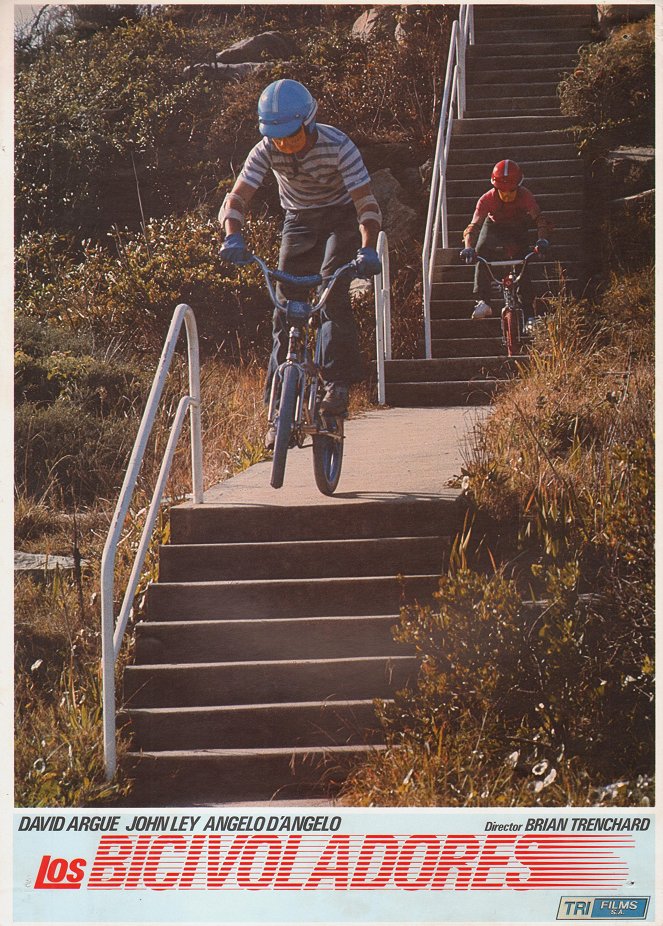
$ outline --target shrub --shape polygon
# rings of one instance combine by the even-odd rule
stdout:
[[[218,223],[197,213],[148,222],[141,233],[113,229],[108,247],[84,241],[82,261],[75,263],[71,251],[62,253],[54,247],[52,236],[29,235],[17,249],[17,313],[77,330],[107,344],[112,337],[133,349],[161,349],[175,306],[182,301],[191,304],[196,314],[201,339],[214,349],[225,344],[225,351],[233,355],[239,349],[250,352],[260,345],[264,351],[268,339],[269,313],[258,269],[251,267],[241,273],[218,258],[219,240]],[[247,235],[252,247],[274,265],[276,259],[277,233],[275,221],[257,218],[248,224]],[[47,260],[38,259],[43,249],[48,256]],[[44,265],[50,266],[46,277]]]
[[[140,180],[147,215],[166,213],[189,202],[198,174],[194,169],[206,141],[209,122],[220,100],[203,78],[183,79],[183,68],[203,52],[197,32],[180,29],[165,17],[147,17],[81,38],[66,32],[55,37],[29,65],[17,73],[15,94],[16,222],[20,232],[51,227],[74,229],[82,225],[87,234],[108,227],[110,213],[117,222],[135,222],[140,216],[135,184]]]
[[[646,20],[614,29],[607,40],[585,46],[582,50],[577,68],[559,84],[562,112],[575,120],[584,139],[596,146],[607,147],[616,140],[620,143],[654,144],[654,16]]]

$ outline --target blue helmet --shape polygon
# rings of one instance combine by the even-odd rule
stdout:
[[[281,79],[268,85],[259,98],[258,107],[259,126],[261,134],[271,138],[284,138],[297,132],[303,124],[310,133],[315,125],[314,121],[317,110],[317,103],[305,86],[295,80]]]

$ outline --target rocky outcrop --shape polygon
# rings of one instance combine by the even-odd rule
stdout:
[[[264,62],[268,59],[276,60],[289,58],[299,53],[297,45],[291,38],[276,31],[268,31],[237,42],[216,54],[216,61],[225,64],[236,64],[248,62]]]
[[[410,238],[420,226],[419,214],[408,203],[408,194],[389,169],[383,169],[372,174],[371,180],[373,191],[383,213],[383,228],[388,238],[390,245]]]
[[[396,26],[395,7],[381,6],[371,8],[360,15],[353,25],[351,32],[352,36],[362,41],[371,41],[386,38],[393,38]]]
[[[296,44],[291,38],[276,31],[268,31],[237,42],[227,48],[217,52],[213,61],[196,63],[184,69],[184,77],[192,76],[198,73],[208,73],[216,78],[227,81],[240,81],[261,67],[272,66],[276,60],[288,59],[300,52]]]
[[[267,61],[260,63],[254,63],[248,62],[233,64],[228,64],[216,61],[211,62],[201,62],[185,68],[183,73],[185,77],[193,76],[197,73],[208,73],[216,78],[227,81],[241,81],[248,75],[264,67],[271,66],[275,62]]]

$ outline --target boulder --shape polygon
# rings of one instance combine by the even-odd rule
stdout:
[[[73,571],[75,567],[74,557],[45,554],[34,554],[14,551],[14,571],[39,577],[49,573],[54,573],[58,571]],[[80,560],[81,567],[87,567],[89,564],[87,560]]]
[[[351,32],[352,36],[363,41],[370,41],[378,39],[393,38],[396,22],[394,8],[388,6],[372,7],[360,15],[353,25]]]
[[[299,49],[292,39],[276,31],[268,31],[237,42],[216,54],[216,61],[226,64],[234,64],[250,62],[264,62],[267,58],[274,59],[287,59],[299,53]]]
[[[408,239],[418,230],[421,223],[418,213],[407,203],[408,194],[389,169],[383,169],[374,173],[371,178],[372,189],[381,209],[383,216],[383,228],[391,244]]]
[[[197,73],[209,73],[210,76],[226,81],[241,81],[248,75],[261,68],[273,65],[274,62],[266,61],[259,63],[252,63],[248,62],[233,64],[220,63],[215,61],[198,63],[185,68],[183,73],[185,77],[193,76]]]

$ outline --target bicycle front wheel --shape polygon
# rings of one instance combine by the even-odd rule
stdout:
[[[284,372],[276,423],[276,433],[270,484],[274,488],[280,488],[283,484],[287,453],[290,443],[294,422],[299,380],[298,369],[293,366],[287,366]]]
[[[332,495],[336,488],[340,478],[343,455],[343,419],[336,419],[337,436],[333,437],[326,434],[314,434],[312,439],[313,447],[314,474],[317,487],[324,495]]]

